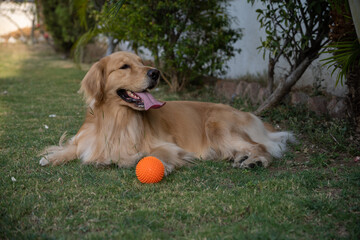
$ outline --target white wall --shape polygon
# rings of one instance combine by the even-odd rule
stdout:
[[[260,44],[260,37],[265,36],[265,31],[260,28],[260,24],[257,20],[257,14],[255,10],[260,7],[259,3],[255,3],[254,6],[248,4],[246,0],[241,0],[239,1],[233,1],[229,10],[229,14],[237,18],[238,21],[233,24],[233,27],[240,28],[242,29],[243,36],[241,40],[240,40],[235,43],[235,47],[242,50],[240,54],[237,53],[235,57],[229,61],[228,65],[229,67],[229,71],[226,77],[235,78],[247,74],[252,74],[263,73],[267,68],[267,57],[264,61],[263,54],[256,49]]]
[[[32,23],[31,20],[33,16],[31,14],[31,9],[35,7],[35,3],[26,3],[18,4],[10,2],[1,2],[0,5],[0,36],[18,30],[17,26],[11,21],[6,17],[5,18],[4,14],[11,18],[20,28],[31,27]]]
[[[228,10],[230,15],[237,17],[238,22],[233,24],[234,27],[239,27],[243,29],[243,38],[239,41],[235,43],[235,46],[241,48],[242,50],[240,54],[236,54],[235,57],[228,62],[229,69],[225,77],[228,78],[237,78],[247,74],[262,74],[267,71],[268,60],[267,57],[263,60],[263,52],[261,52],[256,48],[260,46],[260,38],[265,38],[265,31],[260,28],[260,24],[257,19],[257,13],[254,11],[259,8],[264,8],[261,3],[255,1],[254,7],[245,0],[236,0],[232,2],[231,6]],[[323,63],[319,63],[319,59],[326,58],[325,55],[314,61],[304,74],[295,87],[312,86],[315,79],[324,79],[322,86],[327,92],[337,96],[344,96],[347,90],[346,86],[342,86],[339,84],[335,88],[336,78],[336,73],[331,77],[332,69],[327,70],[327,66],[322,66]],[[275,72],[277,78],[284,74],[283,68],[287,66],[284,61],[280,64],[280,68],[277,68]]]

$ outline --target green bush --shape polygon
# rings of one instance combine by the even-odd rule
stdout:
[[[187,0],[171,1],[156,0],[152,1],[138,0],[128,1],[120,8],[115,16],[109,19],[109,9],[116,7],[116,4],[105,7],[100,15],[100,21],[98,25],[102,27],[102,32],[114,37],[122,41],[127,41],[131,43],[135,51],[141,47],[149,49],[154,57],[155,65],[161,69],[170,78],[172,91],[176,91],[181,90],[187,83],[197,81],[203,75],[214,76],[224,74],[226,68],[225,62],[233,56],[236,51],[241,51],[233,46],[235,42],[241,38],[241,30],[231,28],[231,24],[234,19],[227,15],[226,9],[229,5],[227,0],[207,0],[191,1]]]
[[[73,1],[69,0],[64,1],[60,0],[42,0],[41,3],[46,26],[52,37],[54,41],[55,50],[65,53],[67,55],[69,55],[72,47],[79,37],[86,32],[85,26],[80,20],[78,16],[77,9],[73,6]],[[88,19],[89,23],[92,21]]]

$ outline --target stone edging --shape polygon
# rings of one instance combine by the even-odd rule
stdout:
[[[344,98],[329,95],[325,96],[320,95],[318,96],[312,96],[302,91],[292,91],[289,95],[284,101],[289,104],[293,105],[297,105],[301,104],[306,106],[317,114],[320,115],[327,114],[333,117],[342,118],[346,116],[347,108],[346,99]],[[260,84],[256,82],[237,81],[225,80],[218,80],[215,85],[215,92],[219,95],[221,95],[228,99],[232,99],[236,97],[242,97],[246,98],[253,104],[259,104],[263,102],[269,95],[268,90]]]

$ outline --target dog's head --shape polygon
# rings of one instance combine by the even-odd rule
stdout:
[[[99,106],[109,101],[130,107],[136,110],[147,110],[150,108],[156,108],[161,107],[164,103],[158,101],[147,91],[153,88],[159,83],[160,73],[157,69],[151,67],[145,66],[142,62],[141,58],[134,54],[129,52],[117,52],[101,59],[93,65],[85,76],[81,83],[81,92],[83,92],[85,96],[87,104],[91,106]]]

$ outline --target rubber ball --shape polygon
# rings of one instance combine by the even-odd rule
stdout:
[[[139,161],[136,167],[136,175],[138,179],[141,183],[156,183],[161,181],[164,175],[165,169],[163,164],[158,158],[151,156],[147,156],[149,157],[145,157]]]

